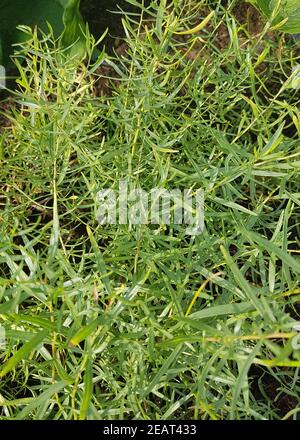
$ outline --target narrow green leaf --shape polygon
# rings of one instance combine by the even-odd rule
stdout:
[[[243,229],[243,233],[252,241],[261,247],[262,250],[267,250],[270,255],[274,254],[281,260],[295,271],[295,272],[300,273],[300,264],[298,260],[280,248],[271,241],[264,238],[260,235],[254,232]]]
[[[84,389],[82,401],[80,410],[80,414],[79,419],[81,420],[85,420],[88,413],[88,412],[93,394],[93,375],[91,359],[87,358],[87,363],[85,367],[84,384]]]
[[[214,197],[213,200],[215,202],[227,207],[231,208],[231,209],[240,211],[252,216],[257,216],[257,213],[254,212],[234,202],[223,199],[218,197]]]
[[[101,274],[103,278],[102,279],[105,286],[108,294],[112,294],[112,290],[109,278],[107,269],[104,261],[103,256],[95,239],[89,226],[87,226],[87,230],[88,234],[95,256],[96,263],[100,274]]]
[[[235,411],[240,393],[241,393],[248,378],[248,373],[251,366],[254,362],[254,360],[259,351],[262,344],[262,341],[260,341],[251,352],[249,356],[242,362],[241,360],[240,363],[240,373],[234,386],[233,392],[233,396],[231,404],[230,417],[232,421],[235,417]]]
[[[46,330],[35,335],[30,341],[26,343],[7,361],[4,365],[0,371],[0,378],[4,377],[5,375],[15,368],[17,364],[30,354],[32,352],[37,349],[37,348],[44,340],[47,336],[49,332],[50,331]]]
[[[219,305],[203,309],[203,310],[196,312],[190,315],[189,318],[185,318],[184,321],[187,322],[191,320],[196,320],[225,315],[235,315],[245,313],[254,310],[254,305],[250,302],[240,302],[242,303],[229,304]]]
[[[30,415],[31,412],[37,408],[42,407],[46,404],[50,405],[52,396],[57,393],[64,388],[67,384],[68,383],[64,381],[60,381],[49,386],[47,386],[46,390],[42,393],[36,398],[19,413],[15,418],[15,420],[22,420],[26,419],[28,415]]]
[[[104,324],[105,320],[104,316],[100,316],[87,325],[81,329],[71,338],[70,343],[71,346],[75,346],[79,344],[82,341],[86,339],[95,331],[97,327]]]
[[[262,317],[265,315],[265,311],[263,306],[262,306],[261,302],[256,295],[256,293],[244,277],[232,258],[223,246],[221,246],[221,250],[224,257],[236,281],[249,300],[250,300]]]

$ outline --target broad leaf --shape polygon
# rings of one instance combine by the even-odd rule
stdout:
[[[13,44],[26,40],[26,34],[15,28],[19,25],[36,26],[43,31],[47,31],[49,22],[54,32],[55,37],[58,37],[63,33],[62,41],[64,45],[68,46],[77,41],[82,41],[82,33],[80,29],[85,27],[79,10],[80,0],[0,0],[0,8],[1,12],[0,19],[0,64],[7,66],[10,61],[10,56],[13,50]]]
[[[280,30],[289,33],[300,33],[300,4],[299,0],[250,0],[250,2],[257,6],[261,11],[268,19],[272,19],[272,24],[275,25],[281,23],[283,20],[288,19],[287,22],[280,26]]]

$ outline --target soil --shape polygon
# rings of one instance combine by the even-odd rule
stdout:
[[[273,402],[276,409],[276,412],[279,417],[283,417],[290,411],[297,407],[297,399],[294,397],[282,391],[282,384],[274,378],[275,377],[264,369],[258,366],[252,366],[250,369],[249,376],[252,377],[251,390],[256,400],[259,401],[266,402],[265,396],[267,396],[269,400]]]
[[[81,10],[84,20],[88,22],[91,32],[95,37],[96,39],[100,37],[107,28],[109,29],[109,35],[105,38],[104,43],[109,52],[115,47],[120,44],[120,40],[124,35],[122,23],[122,16],[121,11],[132,13],[138,13],[138,8],[131,5],[125,0],[82,0],[81,5]]]

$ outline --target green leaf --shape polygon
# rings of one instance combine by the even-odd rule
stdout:
[[[100,316],[87,325],[81,329],[71,338],[70,343],[71,346],[75,346],[79,344],[79,343],[87,338],[96,330],[96,328],[100,326],[105,324],[105,318],[102,316]]]
[[[245,360],[239,360],[239,367],[240,373],[233,389],[233,393],[230,414],[230,419],[233,420],[236,416],[235,412],[238,404],[238,400],[239,396],[243,389],[249,390],[248,379],[248,374],[251,366],[262,345],[262,341],[260,341],[253,349],[249,355]]]
[[[83,396],[81,404],[79,420],[84,420],[86,419],[90,404],[93,394],[93,377],[92,364],[90,358],[87,359],[87,364],[85,368],[84,383],[84,389]]]
[[[80,8],[80,0],[69,0],[66,5],[66,7],[63,15],[64,31],[62,37],[62,41],[63,45],[67,47],[74,44],[71,49],[71,55],[76,55],[80,56],[84,55],[85,51],[85,40],[83,32],[85,28],[85,25],[80,13],[79,6]]]
[[[268,251],[270,255],[274,254],[283,262],[288,266],[292,268],[296,273],[300,273],[300,265],[299,261],[280,248],[271,241],[268,240],[256,233],[250,231],[242,230],[248,238],[255,243],[264,250],[264,249]]]
[[[194,313],[189,316],[189,318],[185,318],[183,322],[190,322],[191,319],[196,320],[205,319],[210,317],[214,317],[224,315],[231,315],[242,314],[253,310],[256,308],[249,302],[240,302],[242,303],[229,304],[219,305],[203,309],[203,310]]]
[[[0,64],[8,65],[9,61],[9,56],[13,50],[12,45],[19,42],[24,35],[20,30],[16,29],[18,25],[37,26],[41,29],[47,32],[47,22],[51,23],[55,35],[60,35],[63,30],[63,15],[64,9],[58,0],[41,0],[37,1],[33,0],[13,0],[15,1],[0,0],[0,7],[1,11],[0,20],[0,38],[2,46],[2,57],[0,57]]]
[[[47,331],[43,331],[35,335],[30,341],[26,343],[7,361],[4,365],[0,371],[0,378],[4,377],[5,375],[15,368],[17,364],[32,352],[37,349],[37,348],[44,340],[48,334],[48,329]]]
[[[99,273],[102,277],[103,284],[104,284],[108,294],[111,294],[112,292],[109,276],[103,256],[99,247],[92,233],[91,229],[87,225],[87,230],[88,234],[94,253],[97,266]]]
[[[80,0],[16,0],[12,1],[4,0],[0,0],[0,8],[1,12],[0,19],[0,64],[7,66],[9,63],[9,57],[13,50],[13,45],[26,40],[26,34],[16,27],[19,25],[26,25],[32,27],[36,26],[43,31],[47,32],[49,22],[53,30],[54,35],[57,39],[62,33],[62,45],[69,46],[79,40],[79,45],[75,44],[72,49],[74,51],[78,50],[81,55],[84,49],[83,42],[83,34],[79,28],[85,29],[84,23],[79,10]]]
[[[250,3],[254,3],[268,19],[272,21],[272,25],[278,24],[287,18],[287,22],[278,28],[284,32],[291,33],[296,33],[300,32],[300,5],[298,0],[287,0],[279,2],[278,0],[254,0]]]
[[[17,420],[22,420],[27,418],[27,417],[34,409],[42,407],[46,404],[51,404],[50,400],[54,394],[58,393],[61,390],[67,385],[67,382],[63,381],[62,381],[55,383],[47,387],[45,391],[42,393],[36,398],[19,413],[15,418]]]
[[[227,250],[221,245],[221,251],[224,257],[227,264],[240,288],[244,292],[246,296],[254,306],[261,316],[265,318],[267,310],[271,316],[273,316],[268,309],[268,305],[262,302],[258,297],[256,292],[253,288],[244,277],[239,268]]]
[[[232,201],[217,197],[214,197],[213,201],[222,205],[230,208],[233,210],[237,210],[253,216],[257,216],[257,213],[254,212]]]

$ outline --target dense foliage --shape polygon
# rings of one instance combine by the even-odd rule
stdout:
[[[51,35],[40,38],[33,31],[18,53],[24,64],[17,63],[19,74],[13,102],[6,100],[6,126],[0,129],[0,325],[5,339],[0,351],[0,418],[21,419],[298,419],[300,412],[300,354],[299,347],[300,255],[300,130],[299,51],[294,39],[280,33],[270,33],[270,28],[259,21],[257,9],[233,0],[225,7],[222,1],[177,0],[167,1],[154,1],[146,14],[128,16],[124,21],[126,38],[114,56],[102,52],[95,64],[91,59],[94,39],[88,38],[86,61],[69,55]],[[185,225],[151,225],[98,224],[96,212],[97,191],[104,188],[118,189],[119,181],[125,179],[134,187],[149,191],[154,187],[203,189],[205,196],[205,232],[194,237],[185,234]],[[253,15],[252,22],[243,19]]]

